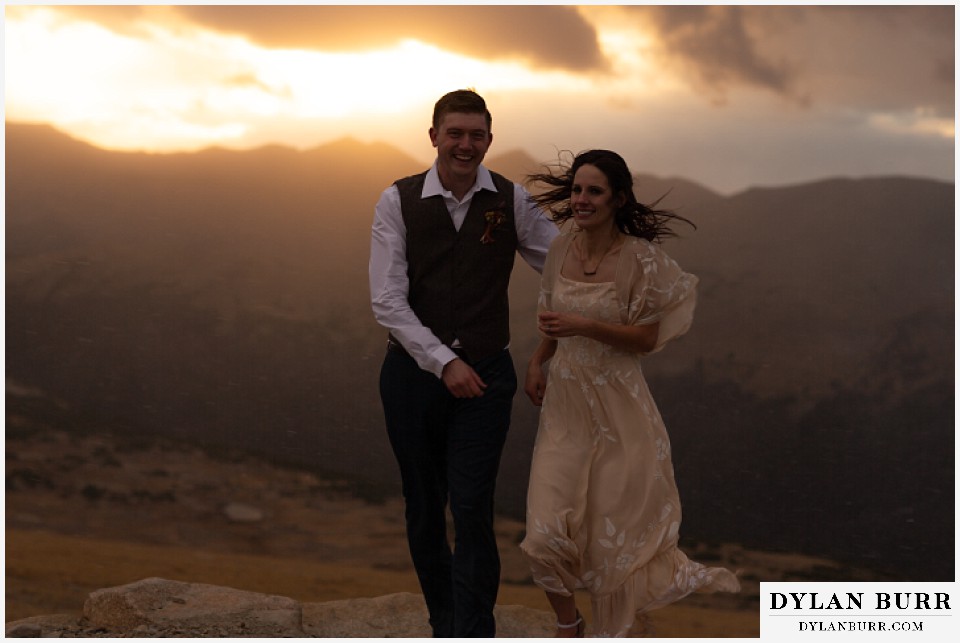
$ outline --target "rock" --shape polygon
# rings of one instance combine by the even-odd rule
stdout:
[[[494,610],[497,626],[496,636],[504,638],[553,638],[556,631],[555,626],[556,619],[551,612],[529,608],[517,605],[497,605]]]
[[[422,638],[431,636],[427,610],[421,594],[397,593],[369,599],[352,599],[304,605],[304,630],[309,636],[328,638]],[[507,638],[552,637],[554,633],[554,620],[550,613],[515,605],[507,606],[497,605],[494,612],[497,625],[497,637]]]
[[[230,502],[224,507],[223,512],[230,521],[235,522],[258,522],[264,519],[263,511],[256,507],[236,502]]]
[[[421,595],[406,593],[397,593],[369,599],[352,599],[304,605],[304,629],[309,636],[329,638],[381,638],[385,637],[422,638],[431,636],[426,606]]]
[[[5,629],[5,638],[38,638],[42,636],[42,628],[40,624],[36,623],[13,623]]]
[[[156,632],[160,635],[184,637],[303,637],[301,604],[293,599],[209,585],[179,582],[156,578],[149,578],[128,585],[96,591],[90,594],[84,605],[84,616],[91,626],[113,632],[138,630],[143,634]]]
[[[76,616],[59,614],[55,615],[30,617],[5,624],[5,638],[27,638],[46,637],[50,635],[55,637],[64,632],[75,632],[79,630],[78,620]]]
[[[431,637],[427,611],[421,594],[403,593],[302,605],[293,599],[209,585],[150,578],[127,585],[97,591],[90,594],[84,606],[84,616],[59,615],[31,617],[6,624],[6,638],[36,637],[105,638],[125,637],[144,638],[186,637],[191,638],[232,637],[414,638]],[[498,638],[546,638],[554,635],[554,619],[551,613],[515,605],[497,605],[495,609]]]

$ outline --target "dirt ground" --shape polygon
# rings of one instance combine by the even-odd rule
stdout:
[[[365,487],[282,467],[243,454],[210,454],[193,446],[99,435],[71,435],[60,431],[27,429],[8,418],[6,449],[6,584],[5,621],[40,615],[79,614],[89,592],[150,577],[220,585],[285,596],[307,603],[419,591],[406,549],[401,502]],[[696,545],[686,549],[693,559],[739,571],[744,590],[738,595],[693,596],[653,613],[651,619],[657,637],[759,637],[759,581],[764,580],[803,580],[852,573],[834,562],[794,555],[748,551],[732,543],[718,546]],[[497,523],[504,574],[498,603],[550,609],[541,591],[533,585],[517,546],[523,536],[523,523],[502,517]],[[584,594],[580,602],[589,618],[589,602]]]

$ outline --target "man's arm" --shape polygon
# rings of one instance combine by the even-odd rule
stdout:
[[[528,191],[518,184],[514,184],[514,207],[518,238],[518,252],[528,265],[535,269],[538,273],[542,273],[546,255],[551,243],[558,233],[558,227],[549,217],[532,199]]]
[[[369,266],[369,279],[372,309],[377,322],[391,333],[417,362],[420,367],[442,378],[445,366],[456,358],[456,354],[423,325],[408,303],[409,281],[407,273],[406,244],[406,232],[400,208],[399,192],[394,185],[383,192],[376,206],[371,237],[371,250]]]

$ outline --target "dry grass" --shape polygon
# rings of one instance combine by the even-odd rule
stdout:
[[[350,485],[231,453],[213,456],[193,447],[142,441],[131,443],[108,436],[76,436],[57,430],[7,432],[6,557],[6,620],[59,613],[80,614],[89,592],[152,577],[219,585],[285,596],[307,603],[419,591],[406,548],[400,499],[360,498]],[[656,635],[666,637],[759,637],[759,582],[794,578],[858,579],[855,571],[834,562],[797,555],[746,550],[734,544],[715,546],[703,544],[687,549],[692,559],[741,571],[743,590],[739,595],[695,595],[650,615]],[[500,517],[497,526],[503,569],[499,603],[549,610],[546,598],[532,583],[518,546],[524,531],[524,523]],[[240,502],[263,511],[260,520],[232,520],[224,507]],[[587,595],[579,601],[589,617]]]
[[[6,532],[7,562],[7,621],[43,614],[81,614],[84,600],[90,592],[154,576],[175,580],[213,584],[290,597],[307,603],[376,596],[397,592],[419,592],[415,577],[410,571],[381,570],[350,565],[244,554],[216,552],[179,547],[115,541],[29,530],[13,529]],[[750,611],[687,606],[680,604],[657,611],[651,618],[657,635],[667,637],[755,637],[759,635],[759,615]],[[501,589],[499,603],[520,605],[547,610],[548,606],[542,593],[533,586],[506,583]]]

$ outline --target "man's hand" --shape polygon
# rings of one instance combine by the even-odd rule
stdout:
[[[442,373],[442,381],[454,397],[461,398],[472,398],[481,396],[486,385],[473,369],[461,359],[457,358],[445,364]]]

